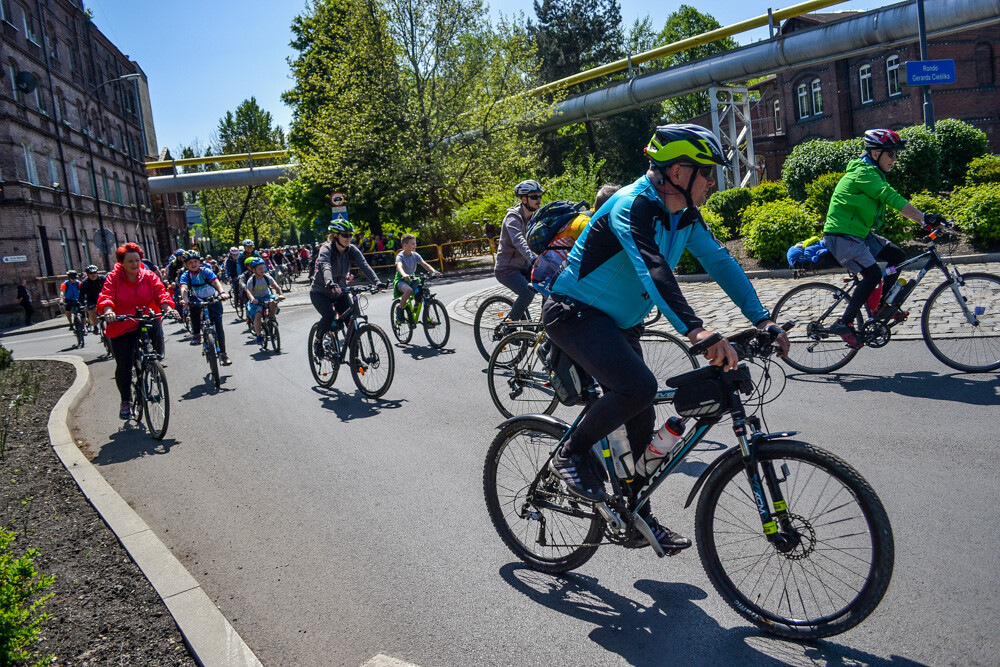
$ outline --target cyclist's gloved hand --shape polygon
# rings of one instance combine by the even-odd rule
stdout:
[[[924,212],[922,221],[924,228],[928,231],[939,225],[947,225],[947,220],[945,217],[935,213]]]

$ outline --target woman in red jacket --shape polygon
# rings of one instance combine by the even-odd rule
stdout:
[[[119,418],[128,420],[130,413],[131,387],[131,366],[139,341],[139,325],[133,321],[114,321],[117,314],[129,315],[135,313],[137,308],[147,308],[154,312],[164,311],[167,315],[175,316],[174,303],[158,275],[142,265],[143,251],[137,243],[126,243],[117,249],[117,262],[113,270],[108,274],[98,300],[97,309],[108,321],[106,334],[110,340],[116,364],[115,378],[121,397]],[[158,324],[151,329],[151,337],[157,350],[163,354],[163,330]]]

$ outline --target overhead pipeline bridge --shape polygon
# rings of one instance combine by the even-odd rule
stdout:
[[[918,37],[917,6],[913,0],[854,15],[841,20],[770,39],[653,74],[633,76],[636,65],[769,24],[774,35],[779,21],[843,2],[845,0],[812,0],[622,59],[533,89],[527,94],[539,96],[616,72],[629,70],[630,78],[559,102],[550,118],[532,127],[536,131],[550,131],[566,125],[609,116],[675,97],[775,73],[785,68],[815,65],[916,41]],[[267,152],[150,162],[145,165],[149,170],[202,164],[250,161],[248,168],[149,177],[150,194],[276,183],[294,176],[295,164],[254,166],[252,162],[288,157],[288,151]],[[929,38],[1000,23],[1000,0],[935,0],[925,5],[925,26]],[[739,145],[738,137],[730,142]]]

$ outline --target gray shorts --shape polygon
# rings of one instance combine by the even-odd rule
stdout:
[[[888,240],[874,233],[869,233],[865,239],[849,235],[829,234],[824,236],[825,245],[839,264],[849,271],[859,273],[864,269],[877,263],[875,259],[885,246],[889,244]]]

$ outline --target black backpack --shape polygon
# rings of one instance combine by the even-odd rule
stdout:
[[[529,222],[525,231],[525,239],[530,249],[537,254],[541,253],[547,249],[551,240],[570,222],[576,218],[579,213],[588,209],[590,205],[586,202],[553,201],[536,211]]]

